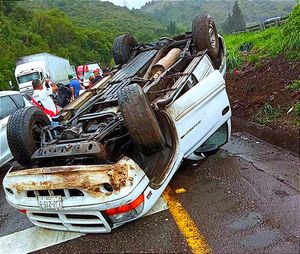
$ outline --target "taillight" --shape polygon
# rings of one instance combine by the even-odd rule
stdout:
[[[136,208],[144,202],[144,194],[141,194],[139,197],[132,202],[128,204],[115,208],[109,209],[105,211],[108,216],[117,215],[115,214],[125,213]]]
[[[24,210],[18,210],[22,213],[26,213],[28,211]]]

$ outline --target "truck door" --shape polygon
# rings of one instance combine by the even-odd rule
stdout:
[[[204,57],[195,69],[191,75],[193,75],[193,80],[196,80],[195,84],[168,106],[167,111],[174,120],[180,145],[180,150],[185,158],[190,157],[197,148],[201,145],[231,118],[231,113],[229,101],[225,87],[225,81],[222,75],[218,70],[214,70],[208,58]]]

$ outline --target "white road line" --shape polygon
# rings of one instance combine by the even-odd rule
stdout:
[[[84,234],[69,232],[57,231],[33,227],[28,229],[17,232],[6,236],[0,237],[0,247],[1,253],[20,254],[27,253],[38,250],[64,242],[70,240],[83,236]],[[151,209],[145,216],[148,216],[162,211],[168,209],[168,207],[166,203],[161,196],[156,203]]]
[[[2,253],[12,253],[10,254],[17,253],[27,253],[41,249],[60,243],[82,236],[84,234],[77,233],[58,231],[50,230],[34,227],[28,229],[11,234],[0,238],[0,248]]]

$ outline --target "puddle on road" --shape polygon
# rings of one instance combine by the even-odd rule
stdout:
[[[254,234],[239,242],[245,247],[245,248],[252,251],[256,249],[260,249],[265,248],[272,244],[273,244],[278,240],[280,235],[278,230],[274,229],[275,230],[264,230]]]
[[[260,223],[261,222],[263,217],[262,216],[261,214],[254,212],[250,212],[250,213],[241,217],[228,226],[230,228],[238,230],[243,230],[256,225]]]

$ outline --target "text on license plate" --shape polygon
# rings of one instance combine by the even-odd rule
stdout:
[[[62,197],[60,196],[38,196],[38,201],[39,207],[43,210],[62,210]]]

